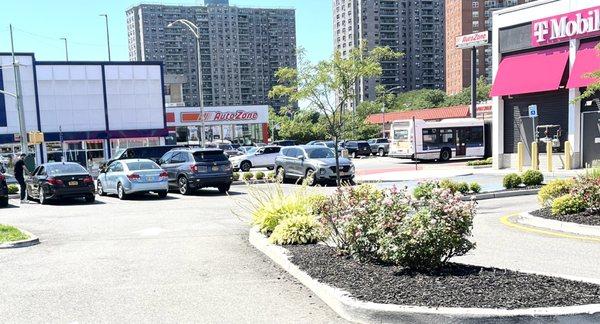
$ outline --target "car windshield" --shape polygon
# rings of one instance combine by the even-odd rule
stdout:
[[[87,173],[87,170],[82,167],[81,165],[72,163],[67,163],[63,164],[58,164],[50,165],[46,166],[46,170],[47,174],[52,176],[53,175],[70,174]]]
[[[218,151],[199,151],[193,153],[194,158],[196,162],[210,162],[223,161],[227,161],[228,159],[222,152]]]
[[[254,154],[257,150],[258,148],[256,147],[251,148],[247,149],[247,150],[246,154],[251,155],[249,154]]]
[[[311,149],[306,149],[307,154],[309,158],[314,159],[328,158],[332,158],[334,157],[334,153],[331,149],[327,148],[309,148]]]
[[[332,149],[335,148],[335,143],[333,142],[325,142],[325,144],[327,147]]]
[[[113,156],[121,156],[126,149],[124,148],[119,149],[117,150],[115,155]]]
[[[233,145],[225,144],[219,144],[218,147],[223,150],[233,150],[235,149],[231,146]]]
[[[160,169],[160,168],[156,163],[149,161],[139,161],[137,162],[127,162],[126,164],[129,170],[133,171],[146,170],[153,170]]]

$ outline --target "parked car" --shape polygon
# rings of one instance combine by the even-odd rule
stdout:
[[[258,149],[258,147],[254,146],[240,146],[240,147],[236,149],[241,153],[241,155],[252,153]]]
[[[91,203],[95,201],[95,189],[94,180],[87,170],[78,163],[68,162],[52,162],[39,165],[26,180],[27,194],[29,198],[38,199],[41,204],[45,204],[50,200],[58,200],[70,198],[85,198],[86,202]]]
[[[275,160],[281,149],[281,147],[277,146],[266,146],[258,148],[254,151],[247,154],[230,158],[234,169],[234,171],[240,170],[246,172],[253,168],[261,167],[265,167],[272,171],[274,166]]]
[[[371,154],[371,149],[369,143],[366,141],[345,141],[340,144],[340,147],[347,150],[350,157],[355,158],[362,155],[363,156],[370,156]]]
[[[6,178],[3,173],[4,172],[0,172],[0,208],[2,207],[6,207],[8,206],[9,198],[8,186],[7,185]]]
[[[297,141],[293,140],[279,140],[272,142],[271,145],[275,145],[284,147],[287,146],[295,146],[297,143]]]
[[[180,146],[171,145],[169,146],[157,146],[135,147],[127,148],[119,150],[114,156],[103,164],[104,167],[109,165],[113,162],[117,160],[130,159],[149,159],[156,162],[166,153],[173,149],[182,147]]]
[[[231,144],[219,143],[218,145],[217,143],[217,148],[221,149],[227,157],[230,157],[242,155],[242,153],[238,150],[234,148]]]
[[[147,159],[127,159],[113,162],[105,170],[101,172],[97,180],[97,191],[100,196],[104,196],[108,194],[116,194],[120,200],[126,199],[128,195],[135,194],[140,194],[152,192],[156,193],[161,198],[166,198],[169,189],[168,180],[168,174],[158,164],[151,160]]]
[[[178,189],[181,194],[186,195],[190,194],[197,190],[207,187],[217,187],[220,193],[225,193],[229,191],[232,180],[232,165],[221,149],[207,148],[208,149],[196,148],[179,148],[168,152],[159,160],[159,164],[168,174],[169,187]]]
[[[335,142],[333,141],[318,141],[314,143],[314,145],[323,146],[331,149],[335,149]]]
[[[278,180],[283,182],[287,179],[306,179],[309,185],[313,185],[322,182],[328,182],[336,180],[336,164],[334,151],[326,147],[315,145],[310,146],[306,145],[302,146],[283,147],[281,153],[275,160],[276,175]],[[339,157],[340,173],[340,177],[346,181],[353,181],[355,174],[355,169],[353,164],[348,158]]]
[[[375,139],[371,139],[367,141],[370,146],[371,152],[373,155],[377,155],[381,157],[386,156],[389,152],[389,140],[385,138],[377,138]]]

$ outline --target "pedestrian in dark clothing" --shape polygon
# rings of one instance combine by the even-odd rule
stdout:
[[[26,191],[26,185],[24,177],[24,174],[29,172],[25,164],[24,159],[26,158],[26,154],[20,154],[17,160],[14,165],[14,176],[20,187],[20,193],[21,203],[27,203],[26,196],[27,198]]]

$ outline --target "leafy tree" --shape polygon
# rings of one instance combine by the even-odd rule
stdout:
[[[587,87],[587,88],[581,95],[578,99],[581,100],[587,99],[593,96],[597,93],[600,93],[600,70],[594,72],[586,74],[586,77],[595,79],[595,81]],[[600,56],[600,43],[595,47],[598,51],[598,55]]]
[[[334,141],[337,147],[347,121],[352,119],[348,108],[355,100],[355,87],[359,79],[377,77],[382,74],[381,60],[399,58],[402,54],[394,52],[388,47],[378,47],[368,50],[364,42],[359,46],[351,50],[348,57],[344,58],[337,50],[331,59],[312,64],[308,62],[300,55],[299,64],[297,69],[287,67],[281,68],[275,73],[279,83],[269,93],[270,98],[286,98],[292,104],[301,101],[307,102],[309,107],[319,112],[325,122],[327,133]],[[341,186],[339,172],[339,150],[335,150],[337,184]]]

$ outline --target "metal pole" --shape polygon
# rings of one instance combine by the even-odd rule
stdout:
[[[415,170],[419,171],[418,170],[418,159],[417,152],[418,154],[417,143],[416,124],[415,118],[413,115],[412,119],[413,129],[413,138],[414,152],[415,166]]]
[[[201,115],[201,148],[205,148],[205,125],[204,102],[203,96],[202,77],[201,55],[200,50],[200,40],[199,29],[200,28],[196,27],[197,31],[196,39],[198,67],[197,66],[198,74],[198,87],[199,99]]]
[[[66,61],[69,61],[68,51],[67,38],[63,37],[64,38],[59,38],[64,41],[65,51]]]
[[[384,100],[382,103],[382,111],[381,109],[382,115],[382,138],[385,138],[385,97]]]
[[[105,17],[106,31],[107,44],[108,52],[108,60],[111,61],[111,57],[110,42],[109,32],[108,19],[108,15],[106,14],[102,14],[100,15]]]
[[[477,58],[476,60],[477,52],[476,47],[472,47],[471,52],[471,106],[470,111],[472,119],[477,117]]]
[[[16,106],[18,114],[19,120],[21,153],[26,155],[28,152],[28,148],[26,127],[24,110],[23,103],[21,83],[20,72],[20,64],[16,61],[14,49],[13,32],[12,25],[9,25],[10,29],[11,46],[12,62],[14,71],[15,81],[15,88]]]

